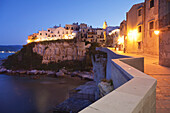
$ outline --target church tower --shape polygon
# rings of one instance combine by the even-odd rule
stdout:
[[[103,25],[103,29],[106,29],[107,27],[107,22],[105,21]]]
[[[104,39],[106,42],[106,34],[107,22],[105,21],[103,25],[103,29],[105,30],[104,33]]]

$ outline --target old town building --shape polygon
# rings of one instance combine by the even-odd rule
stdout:
[[[166,66],[170,66],[170,0],[160,0],[159,3],[160,7],[159,5],[159,28],[160,32],[159,39],[160,40],[159,45],[160,43],[159,48],[159,64]]]
[[[144,28],[143,23],[144,10],[143,6],[144,8],[144,3],[139,3],[141,4],[136,4],[132,6],[132,7],[127,13],[127,38],[125,40],[126,44],[125,42],[126,47],[126,49],[125,47],[126,52],[132,52],[130,53],[134,52],[136,53],[137,52],[142,52],[143,38],[143,26]],[[121,32],[123,32],[122,30],[124,29],[121,29]]]
[[[129,53],[141,53],[159,56],[159,64],[167,66],[170,66],[170,50],[169,52],[170,44],[170,0],[146,0],[144,1],[146,2],[133,5],[131,9],[127,12],[126,19],[126,24],[123,24],[123,26],[125,25],[128,31],[124,34],[127,34],[127,37],[124,37],[124,50]],[[122,29],[122,22],[120,25],[120,39],[123,35],[121,34],[125,31]]]

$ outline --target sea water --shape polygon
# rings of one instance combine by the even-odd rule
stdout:
[[[71,90],[82,84],[83,84],[87,81],[81,80],[79,79],[81,78],[70,78],[72,77],[61,78],[41,77],[40,79],[36,80],[31,79],[29,76],[25,77],[12,76],[10,75],[0,74],[0,113],[52,113],[53,109],[58,104],[62,102],[69,97],[69,90]],[[8,56],[14,54],[12,53],[7,53],[3,52],[5,53],[0,53],[0,58],[1,60],[7,58]]]

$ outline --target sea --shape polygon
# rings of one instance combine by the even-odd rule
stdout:
[[[86,81],[76,77],[63,77],[59,78],[53,77],[40,77],[42,78],[36,80],[32,79],[28,76],[22,77],[3,74],[0,74],[0,113],[53,113],[53,109],[60,103],[69,98],[69,91],[88,81]],[[14,54],[22,48],[22,46],[0,46],[0,58],[1,60],[5,59],[10,55]]]

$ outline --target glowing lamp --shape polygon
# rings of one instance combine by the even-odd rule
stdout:
[[[124,42],[124,38],[122,37],[118,39],[118,44],[123,44]]]
[[[28,40],[27,39],[27,43],[30,43],[32,41]]]
[[[160,31],[159,30],[155,30],[154,33],[155,35],[159,35]]]

